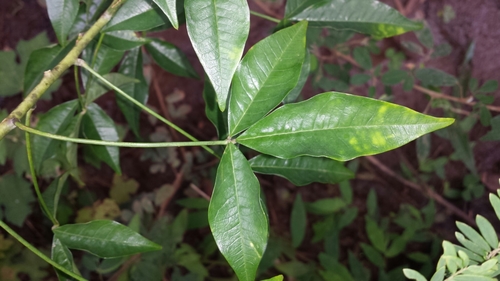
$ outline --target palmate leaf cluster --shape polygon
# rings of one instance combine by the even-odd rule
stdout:
[[[430,280],[433,281],[476,281],[497,281],[496,277],[500,275],[500,267],[499,263],[500,259],[500,246],[497,232],[491,223],[481,215],[476,215],[476,222],[479,232],[469,225],[459,222],[455,223],[460,231],[455,232],[455,236],[461,245],[455,245],[447,241],[443,241],[443,250],[444,252],[440,258],[436,267],[436,271]],[[500,221],[500,190],[497,194],[490,194],[489,201]],[[411,269],[405,269],[404,273],[407,278],[418,281],[427,281],[427,279],[419,273]]]

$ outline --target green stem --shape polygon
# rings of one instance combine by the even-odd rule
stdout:
[[[73,64],[84,49],[99,32],[109,21],[119,8],[126,0],[114,0],[107,10],[103,14],[85,33],[76,43],[69,53],[51,70],[45,71],[43,78],[40,82],[26,97],[0,124],[0,140],[4,138],[8,133],[16,127],[14,123],[25,115],[29,109],[33,108],[38,100],[52,84],[55,81]]]
[[[25,240],[6,224],[1,220],[0,221],[0,227],[2,228],[9,234],[17,240],[27,248],[42,259],[57,269],[71,277],[79,281],[88,281],[88,280],[70,271],[57,263],[45,255]]]
[[[113,84],[111,83],[102,76],[89,67],[87,63],[81,59],[78,59],[75,64],[82,67],[94,75],[106,85],[114,90],[119,94],[148,113],[174,129],[181,134],[194,142],[199,143],[204,143],[199,141],[191,135],[176,125],[160,115],[138,101],[131,97]],[[214,151],[205,145],[200,145],[207,151],[218,158],[220,158]]]
[[[280,23],[280,20],[275,18],[258,12],[253,11],[249,11],[251,12],[249,13],[255,16],[260,17],[267,20],[277,23]]]
[[[98,52],[101,46],[103,39],[105,35],[104,33],[101,33],[101,36],[100,36],[97,44],[95,48],[91,63],[91,66],[94,67],[97,58]]]
[[[143,148],[173,147],[207,146],[210,145],[227,145],[231,140],[205,141],[179,142],[169,142],[147,143],[123,142],[106,141],[94,140],[75,138],[52,134],[40,131],[24,125],[16,121],[15,125],[20,129],[26,132],[34,134],[53,139],[70,142],[76,143],[93,145],[112,146],[120,147]]]
[[[31,140],[29,132],[25,131],[26,145],[27,154],[29,167],[36,194],[39,202],[42,208],[48,217],[54,225],[59,225],[58,221],[55,219],[53,215],[49,210],[42,196],[37,180],[37,178],[33,161],[31,145]],[[33,109],[30,109],[27,113],[25,123],[28,128],[30,125],[30,120]]]
[[[76,90],[77,94],[81,109],[83,110],[84,106],[84,103],[80,88],[80,84],[78,72],[78,68],[75,64],[74,69],[74,75]]]

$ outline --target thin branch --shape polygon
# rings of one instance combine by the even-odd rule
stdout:
[[[425,193],[432,199],[443,206],[451,212],[465,221],[470,225],[476,225],[475,221],[464,212],[449,202],[440,195],[433,190],[429,188],[422,188],[420,185],[405,179],[383,164],[376,158],[372,156],[367,156],[366,159],[374,165],[378,167],[381,171],[388,175],[392,177],[403,184],[416,190]]]
[[[184,168],[181,168],[181,171],[176,174],[176,177],[173,184],[172,183],[173,189],[173,191],[170,196],[163,201],[160,207],[157,217],[157,219],[162,217],[163,216],[165,212],[167,207],[172,199],[175,195],[175,194],[179,189],[181,185],[183,178],[184,172]]]
[[[190,186],[195,192],[205,199],[209,201],[211,200],[209,199],[211,199],[209,195],[208,195],[204,192],[198,187],[192,183],[191,182]]]
[[[44,72],[44,76],[40,82],[26,97],[0,124],[0,140],[4,138],[9,132],[15,128],[14,123],[25,115],[29,109],[33,108],[38,100],[46,91],[68,68],[74,64],[78,57],[84,49],[110,20],[119,8],[126,0],[114,0],[107,10],[103,14],[85,34],[79,38],[73,48],[52,70],[48,70]]]

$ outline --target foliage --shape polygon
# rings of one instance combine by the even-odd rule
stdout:
[[[444,179],[444,166],[451,160],[461,160],[470,172],[464,179],[464,191],[446,189],[447,196],[469,200],[483,193],[467,133],[477,121],[493,128],[483,140],[497,140],[498,118],[492,118],[487,106],[493,102],[491,94],[498,86],[493,80],[481,84],[469,77],[464,81],[437,69],[424,67],[429,58],[449,54],[449,45],[435,45],[428,29],[419,30],[425,25],[406,19],[394,9],[376,0],[290,0],[286,2],[284,19],[278,22],[275,31],[243,53],[250,29],[250,10],[245,0],[153,0],[101,1],[47,0],[47,10],[59,44],[53,47],[41,39],[16,47],[21,64],[15,63],[15,52],[1,52],[9,68],[8,84],[0,94],[6,97],[22,90],[37,94],[35,85],[68,65],[65,59],[74,58],[77,98],[57,105],[39,117],[33,131],[29,112],[25,126],[16,122],[17,127],[26,131],[27,138],[17,131],[0,140],[0,163],[12,158],[15,173],[0,177],[1,218],[20,226],[30,212],[28,204],[35,199],[23,175],[29,169],[39,202],[53,225],[51,259],[43,253],[36,253],[54,267],[60,280],[89,278],[94,274],[124,280],[160,280],[169,272],[174,280],[203,280],[209,277],[211,266],[231,266],[239,280],[246,281],[271,277],[265,271],[270,268],[299,280],[370,280],[370,272],[352,252],[348,252],[348,267],[341,263],[340,234],[357,218],[359,211],[353,201],[353,191],[348,180],[354,178],[356,159],[346,168],[343,162],[392,150],[417,139],[419,169],[426,184],[434,174]],[[406,250],[409,243],[435,243],[439,240],[430,232],[435,210],[433,200],[421,210],[406,204],[390,218],[379,215],[376,195],[372,189],[368,196],[364,227],[368,243],[358,244],[366,259],[378,268],[378,280],[401,280],[402,268],[389,268],[387,260],[403,255],[423,264],[421,273],[429,273],[431,255]],[[199,141],[146,105],[150,79],[143,67],[145,61],[152,61],[165,70],[179,76],[196,79],[205,76],[204,96],[207,116],[217,130],[219,141]],[[120,146],[148,148],[140,158],[152,162],[151,173],[172,169],[177,175],[200,181],[194,174],[193,159],[220,158],[217,169],[202,175],[215,174],[214,187],[210,200],[189,197],[173,201],[183,208],[174,218],[164,215],[165,206],[173,200],[180,183],[176,181],[145,192],[138,192],[138,183],[122,174]],[[299,195],[295,197],[290,220],[290,239],[273,235],[269,228],[269,216],[261,186],[255,173],[278,175],[299,186],[315,182],[339,184],[341,195],[309,202]],[[453,118],[435,118],[392,103],[392,88],[401,85],[406,92],[415,88],[435,94],[438,87],[453,87],[457,92],[467,88],[477,100],[472,115],[455,123]],[[458,240],[480,246],[482,260],[473,259],[478,255],[446,245],[442,261],[453,276],[469,272],[486,272],[491,275],[496,268],[489,253],[499,245],[486,219],[478,219],[482,236],[465,225],[458,225],[466,237],[457,235]],[[104,199],[95,201],[93,192],[67,187],[71,179],[81,186],[91,177],[79,170],[79,158],[98,168],[104,163],[115,172],[112,186]],[[393,49],[385,50],[385,62],[376,65],[370,56],[381,52],[375,40],[400,34],[415,30],[420,43],[402,42],[404,47],[426,58],[418,67],[404,65],[405,55]],[[163,39],[150,37],[154,31],[177,28],[185,22],[191,42],[205,73],[199,76],[181,49]],[[172,131],[159,127],[147,137],[151,143],[122,142],[129,128],[137,140],[143,139],[140,108],[171,127]],[[315,218],[312,243],[322,242],[324,246],[314,261],[306,263],[298,259],[298,248],[305,243],[306,227],[311,217]],[[448,158],[430,158],[430,133],[445,128],[438,136],[450,141],[456,152]],[[109,90],[115,91],[115,102],[128,125],[123,130],[97,102]],[[196,248],[183,242],[184,232],[210,226],[210,232]],[[346,64],[320,63],[319,47],[327,47],[335,53],[350,58]],[[310,74],[314,86],[327,91],[302,101],[301,92]],[[447,116],[455,117],[451,101],[437,98],[432,106],[443,108]],[[174,150],[175,146],[201,146],[208,152],[183,152],[183,162]],[[372,37],[352,49],[347,43],[355,31]],[[179,95],[169,102],[169,113],[173,118],[189,109],[172,106],[184,97]],[[83,41],[81,33],[89,34],[98,24],[105,25],[96,38]],[[340,93],[367,86],[367,97]],[[38,186],[37,174],[46,182],[52,182],[42,195]],[[181,134],[192,142],[173,143],[174,134]],[[86,251],[76,263],[70,249]],[[376,83],[384,86],[384,95],[376,98]],[[30,246],[7,227],[1,226],[24,245]],[[471,260],[484,263],[480,269],[469,266]],[[72,208],[78,208],[74,222],[70,224]],[[19,121],[8,116],[2,123]],[[444,276],[445,270],[441,266],[436,273]],[[416,276],[414,271],[405,271],[408,277]],[[208,148],[215,145],[223,146],[223,150]],[[86,144],[78,154],[78,143]],[[279,275],[267,280],[284,280]],[[397,227],[403,234],[392,232]]]

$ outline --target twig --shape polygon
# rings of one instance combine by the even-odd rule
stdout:
[[[433,190],[429,188],[425,189],[419,185],[413,182],[407,180],[397,174],[392,170],[383,164],[376,158],[373,156],[367,156],[366,159],[374,165],[378,167],[381,171],[407,186],[412,188],[420,192],[426,193],[429,197],[446,208],[451,212],[465,221],[470,225],[476,225],[475,221],[464,212],[449,202]]]
[[[115,281],[126,271],[141,257],[141,254],[136,254],[129,259],[123,264],[122,265],[119,270],[114,273],[108,280],[109,281]]]
[[[190,186],[192,189],[202,197],[207,200],[210,201],[211,198],[204,192],[198,187],[192,183],[191,182]]]
[[[40,82],[26,97],[0,124],[0,140],[4,138],[9,132],[15,128],[14,123],[22,118],[29,109],[33,108],[37,101],[45,92],[69,67],[73,65],[78,57],[85,48],[109,21],[119,8],[126,0],[115,0],[103,14],[85,34],[79,38],[73,48],[52,70],[48,70],[44,72],[44,76]]]

